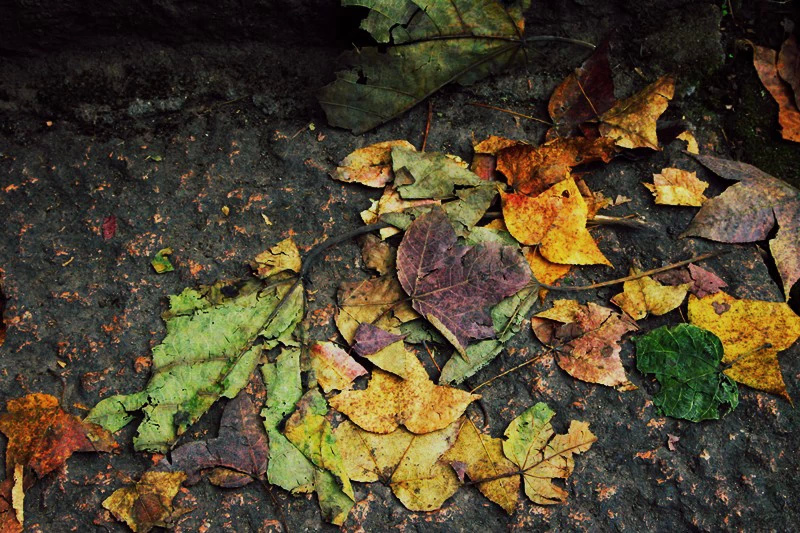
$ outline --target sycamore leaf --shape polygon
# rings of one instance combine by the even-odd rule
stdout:
[[[783,43],[779,53],[777,63],[777,68],[780,78],[786,82],[791,88],[794,95],[794,101],[797,108],[800,109],[800,48],[796,35],[792,35]]]
[[[353,350],[359,355],[369,360],[379,368],[406,379],[409,375],[409,370],[406,365],[407,360],[405,347],[403,342],[404,336],[393,334],[369,324],[365,323],[360,325],[354,337]]]
[[[58,399],[50,395],[36,393],[9,400],[6,406],[7,411],[0,416],[0,429],[8,439],[6,450],[6,480],[14,477],[16,466],[20,465],[33,471],[38,477],[42,477],[63,465],[74,452],[83,452],[110,451],[118,447],[112,436],[105,430],[95,424],[81,420],[77,417],[66,413],[59,405]]]
[[[689,324],[681,324],[673,328],[664,326],[635,339],[637,368],[641,372],[654,374],[661,386],[653,400],[654,404],[662,414],[695,422],[719,418],[719,407],[727,403],[732,411],[738,404],[738,390],[733,380],[723,374],[720,364],[723,354],[722,343],[713,333]]]
[[[288,288],[285,284],[264,289],[262,283],[248,282],[241,286],[215,285],[196,290],[187,288],[179,295],[170,297],[170,308],[163,316],[166,322],[167,334],[161,344],[153,348],[153,371],[145,389],[137,393],[109,397],[97,403],[86,419],[116,432],[132,420],[131,411],[143,410],[144,418],[134,439],[134,449],[163,452],[221,397],[233,398],[248,382],[264,347],[272,347],[286,340],[302,316],[303,298],[302,287],[296,288],[277,314],[267,323],[269,317]],[[264,339],[263,345],[255,343],[259,337]]]
[[[699,299],[693,296],[689,298],[688,315],[690,322],[715,334],[720,340],[724,349],[722,361],[726,366],[724,373],[736,381],[756,389],[779,395],[791,401],[786,389],[777,357],[778,352],[788,349],[800,336],[800,319],[786,303],[749,300],[739,300],[721,291]]]
[[[412,306],[438,329],[463,356],[471,340],[495,337],[489,308],[523,288],[530,281],[530,271],[518,250],[491,242],[474,246],[459,246],[455,232],[442,209],[437,208],[417,219],[406,231],[398,250],[398,277],[404,290],[412,299]]]
[[[419,436],[399,427],[389,434],[378,434],[364,431],[351,422],[346,421],[339,425],[335,431],[336,440],[340,443],[345,467],[348,476],[355,481],[366,482],[380,481],[387,484],[405,507],[414,511],[431,511],[439,508],[459,487],[458,480],[450,467],[439,459],[453,444],[462,421],[457,419],[442,429]]]
[[[799,97],[795,94],[793,98],[792,89],[779,75],[779,61],[777,52],[769,48],[753,45],[754,55],[754,66],[763,85],[769,92],[777,104],[779,109],[778,120],[781,127],[781,134],[784,139],[800,143],[800,110],[795,99]]]
[[[333,390],[345,390],[350,388],[354,379],[359,376],[366,374],[367,370],[359,364],[345,351],[332,342],[316,342],[312,344],[310,352],[311,366],[314,370],[318,381],[324,392],[328,393]]]
[[[512,193],[501,193],[503,214],[508,230],[519,242],[529,245],[540,245],[539,249],[543,257],[553,263],[578,265],[585,264],[603,264],[611,266],[586,228],[588,213],[588,207],[573,178],[569,178],[554,185],[536,197]]]
[[[543,403],[538,403],[521,414],[510,423],[505,432],[506,440],[503,444],[504,455],[522,470],[525,492],[528,498],[535,503],[543,505],[562,503],[566,502],[568,495],[566,491],[553,483],[553,479],[567,479],[574,469],[574,455],[588,451],[597,438],[590,432],[588,422],[572,421],[567,433],[562,435],[555,435],[550,422],[555,413]]]
[[[638,93],[617,103],[610,109],[601,115],[600,132],[602,136],[612,138],[618,146],[625,148],[648,148],[659,150],[656,128],[657,119],[666,109],[674,94],[675,80],[669,76],[664,76],[659,79]]]
[[[144,473],[139,481],[132,485],[117,490],[109,497],[102,502],[103,507],[109,510],[118,520],[123,521],[135,532],[140,533],[148,532],[154,527],[171,527],[177,518],[191,510],[173,507],[173,501],[186,477],[183,472],[163,472],[149,471]]]
[[[649,314],[659,316],[671,311],[680,306],[685,298],[690,286],[688,283],[674,286],[668,285],[663,285],[649,276],[645,276],[638,279],[624,282],[623,292],[612,297],[611,302],[617,305],[633,319],[638,320],[645,318]],[[629,271],[632,276],[640,273],[639,269],[633,268]]]
[[[356,150],[342,160],[331,176],[335,179],[348,183],[356,182],[371,187],[382,188],[394,179],[391,164],[392,147],[399,146],[411,151],[415,151],[415,147],[405,140],[394,140],[381,142]]]
[[[258,277],[263,279],[279,273],[287,271],[294,272],[299,272],[301,268],[301,260],[299,251],[292,238],[287,238],[256,256],[251,264]]]
[[[628,380],[621,362],[619,341],[624,334],[639,329],[629,317],[615,313],[610,309],[602,307],[590,302],[584,306],[573,300],[555,300],[551,309],[540,313],[531,318],[531,324],[536,337],[545,344],[553,346],[557,352],[556,361],[561,368],[574,377],[589,382],[630,390],[636,388]]]
[[[346,391],[330,399],[331,406],[347,416],[356,424],[367,431],[384,434],[393,432],[401,424],[413,433],[422,434],[442,429],[461,416],[469,404],[480,397],[461,390],[445,386],[437,386],[430,379],[425,369],[414,354],[406,351],[407,380],[378,369],[373,371],[372,377],[366,390]]]
[[[477,482],[483,479],[491,480],[478,483],[478,488],[482,494],[502,507],[507,513],[512,514],[518,501],[520,483],[519,468],[503,455],[503,440],[482,434],[471,421],[467,419],[461,423],[456,442],[442,457],[442,461],[451,464],[455,462],[463,463],[465,467],[465,473],[472,481]]]
[[[771,176],[748,164],[707,156],[694,156],[702,164],[723,178],[739,181],[718,196],[707,201],[681,236],[698,236],[721,242],[734,243],[752,242],[767,239],[777,222],[778,230],[773,239],[769,241],[770,249],[783,283],[784,294],[787,300],[792,287],[800,278],[800,191],[787,183]]]
[[[700,298],[710,294],[714,294],[722,288],[727,287],[725,281],[712,272],[690,263],[689,268],[672,270],[655,275],[654,279],[667,285],[675,285],[688,284],[690,293]]]
[[[658,174],[654,174],[654,184],[643,183],[654,195],[656,204],[680,206],[701,206],[707,199],[703,193],[709,184],[698,179],[695,172],[690,172],[675,168],[665,168]]]
[[[352,344],[356,331],[361,323],[368,323],[389,331],[394,331],[401,323],[418,318],[417,313],[412,309],[402,288],[394,275],[385,275],[380,277],[372,278],[359,282],[347,282],[340,285],[337,296],[339,306],[336,313],[335,322],[337,327],[342,336],[348,343]]]
[[[377,41],[390,43],[386,50],[370,47],[343,56],[342,64],[350,70],[338,71],[337,80],[320,90],[319,99],[331,125],[348,128],[358,135],[403,113],[448,83],[456,81],[465,85],[495,73],[520,59],[524,24],[522,10],[529,5],[529,0],[519,0],[506,7],[498,0],[454,0],[447,2],[428,0],[393,0],[377,3],[367,0],[344,0],[343,5],[363,5],[381,13],[369,17],[363,26]]]

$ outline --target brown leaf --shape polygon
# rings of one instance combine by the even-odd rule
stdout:
[[[415,150],[414,146],[403,140],[381,142],[356,150],[344,158],[331,176],[335,179],[348,183],[356,182],[371,187],[380,188],[392,181],[394,177],[391,164],[391,151],[394,146],[401,146],[410,150]]]
[[[171,527],[176,519],[191,509],[173,508],[173,500],[187,476],[182,472],[164,472],[148,471],[143,474],[141,480],[134,484],[117,490],[102,503],[103,507],[109,510],[118,520],[123,521],[136,533],[146,533],[154,527]]]
[[[712,272],[690,263],[689,268],[676,269],[654,275],[653,278],[662,283],[669,285],[673,285],[689,284],[689,292],[700,298],[710,294],[714,294],[727,285],[719,276]]]
[[[784,139],[800,143],[800,112],[793,97],[790,86],[785,83],[778,75],[777,54],[775,50],[764,47],[753,45],[754,55],[754,66],[762,83],[779,107],[778,121],[781,127],[781,134]]]
[[[800,109],[800,48],[796,36],[792,35],[784,42],[778,55],[777,66],[778,73],[783,80],[788,83],[792,90],[794,95],[794,100],[796,108]]]
[[[376,271],[381,275],[388,274],[396,269],[396,249],[373,234],[368,234],[360,241],[362,259],[367,267]]]
[[[386,330],[391,331],[403,322],[417,318],[417,313],[413,311],[402,288],[396,278],[392,274],[379,277],[372,278],[359,282],[348,282],[340,285],[337,297],[339,305],[335,319],[336,324],[341,334],[348,343],[352,343],[358,326],[362,323],[369,323]]]
[[[601,116],[600,132],[602,136],[614,139],[617,145],[624,148],[638,148],[642,147],[660,150],[656,132],[656,123],[658,118],[666,109],[674,94],[675,82],[671,76],[664,76],[638,93],[616,104],[609,110]]]

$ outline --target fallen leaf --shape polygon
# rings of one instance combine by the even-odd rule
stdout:
[[[323,391],[327,393],[333,390],[345,390],[351,388],[354,379],[359,376],[367,374],[367,370],[359,364],[345,351],[332,342],[316,342],[311,345],[310,354],[311,366]]]
[[[466,355],[466,347],[472,340],[495,337],[489,309],[503,299],[521,290],[530,280],[530,271],[518,250],[492,242],[474,246],[457,246],[457,236],[443,210],[435,207],[431,212],[418,218],[406,231],[398,248],[398,277],[405,292],[411,297],[413,307],[438,329],[462,355]]]
[[[611,302],[618,306],[634,320],[644,319],[648,314],[659,316],[667,313],[679,307],[685,299],[690,286],[688,283],[674,286],[663,285],[649,276],[645,276],[638,279],[624,282],[623,287],[623,292],[612,297]],[[629,271],[631,276],[640,274],[640,270],[633,268]]]
[[[656,204],[680,206],[701,206],[707,199],[703,194],[709,184],[698,179],[695,172],[690,172],[675,168],[665,168],[658,174],[654,174],[654,184],[643,183],[654,195]]]
[[[749,300],[738,300],[723,292],[718,292],[700,299],[690,296],[688,307],[688,317],[690,322],[715,334],[720,340],[724,349],[722,361],[726,366],[724,373],[736,381],[756,389],[779,395],[791,401],[782,377],[777,355],[781,351],[788,349],[800,336],[800,319],[786,303]],[[720,306],[726,306],[719,313]]]
[[[454,443],[462,420],[456,420],[443,428],[420,436],[399,427],[388,434],[371,433],[361,429],[351,422],[346,421],[339,425],[335,431],[336,440],[340,443],[345,467],[348,476],[355,481],[366,482],[380,481],[389,486],[404,506],[412,511],[430,511],[438,509],[459,487],[458,479],[449,466],[439,459]]]
[[[350,345],[353,341],[355,333],[361,323],[368,323],[391,332],[402,323],[419,317],[412,309],[402,288],[394,275],[386,275],[380,277],[372,278],[359,282],[350,282],[342,283],[339,288],[337,298],[339,305],[335,319],[337,327],[342,336]]]
[[[233,398],[246,385],[260,358],[263,348],[271,348],[288,339],[303,314],[303,287],[296,289],[268,324],[268,319],[288,289],[286,284],[266,288],[259,282],[250,281],[242,285],[219,284],[196,289],[185,289],[181,294],[170,297],[170,309],[162,315],[166,323],[167,334],[161,343],[153,348],[152,374],[144,390],[132,394],[111,396],[98,403],[87,416],[87,420],[96,423],[113,432],[127,425],[133,418],[130,412],[142,410],[144,417],[134,438],[134,449],[164,453],[178,437],[221,397]]]
[[[754,55],[753,62],[758,75],[763,85],[767,89],[778,106],[778,121],[781,127],[781,135],[784,139],[800,143],[800,111],[793,97],[791,87],[781,80],[778,71],[778,55],[776,51],[765,47],[753,45]]]
[[[395,146],[392,150],[392,163],[395,174],[395,186],[401,198],[408,200],[415,199],[446,199],[455,197],[455,190],[456,186],[475,187],[484,184],[477,175],[467,169],[466,165],[445,154],[433,152],[418,152]]]
[[[654,278],[660,282],[669,285],[673,285],[689,284],[689,292],[700,298],[718,292],[728,284],[718,276],[712,272],[690,263],[687,269],[675,269],[655,275]]]
[[[687,147],[686,151],[691,154],[699,155],[699,147],[696,139],[692,133],[687,130],[679,134],[676,138],[684,141],[687,143]]]
[[[489,499],[499,505],[509,514],[513,513],[517,504],[520,485],[519,468],[503,455],[503,439],[495,438],[480,432],[471,421],[467,419],[461,423],[456,442],[442,457],[442,461],[452,464],[460,463],[465,465],[465,473],[473,482],[477,482],[477,486],[481,493]],[[479,482],[485,479],[490,481]]]
[[[791,35],[782,45],[777,61],[777,68],[779,76],[790,86],[794,95],[795,106],[800,110],[800,45],[799,47],[796,35]]]
[[[8,478],[0,482],[0,531],[4,533],[23,533],[23,525],[19,521],[17,517],[17,512],[13,502],[14,498],[12,492],[15,486],[15,482],[13,478]]]
[[[601,123],[599,128],[602,136],[612,138],[618,146],[625,148],[648,148],[659,150],[656,128],[657,119],[666,109],[674,94],[675,82],[671,76],[663,76],[640,92],[628,98],[617,103],[600,117]]]
[[[550,262],[561,264],[602,264],[612,266],[602,253],[586,228],[588,208],[573,179],[569,178],[553,186],[538,196],[532,197],[523,194],[501,193],[503,216],[509,231],[519,242],[529,245],[539,245],[540,254]]]
[[[661,386],[652,401],[660,414],[696,422],[712,419],[718,419],[720,406],[727,404],[731,412],[738,404],[738,390],[733,380],[724,375],[720,363],[723,357],[723,349],[719,338],[711,332],[689,324],[680,324],[673,328],[664,326],[634,339],[636,347],[636,364],[639,372],[654,374]]]
[[[331,176],[335,179],[348,183],[358,183],[372,187],[380,188],[391,182],[394,178],[391,166],[391,152],[393,147],[400,146],[411,151],[416,151],[415,147],[405,140],[394,140],[381,142],[356,150],[342,160]]]
[[[173,508],[173,501],[186,477],[183,472],[163,472],[149,471],[144,473],[139,481],[132,485],[117,490],[109,497],[102,502],[103,507],[109,510],[118,520],[123,521],[135,532],[140,533],[148,532],[154,527],[171,527],[177,519],[191,509]]]
[[[477,175],[483,180],[489,181],[493,181],[497,179],[497,153],[503,149],[512,146],[526,143],[493,135],[473,145],[474,154],[469,169]]]
[[[110,215],[103,220],[102,227],[102,235],[104,240],[109,240],[115,236],[117,229],[117,220],[114,215]]]
[[[367,359],[379,368],[406,379],[409,375],[409,370],[406,365],[407,359],[405,346],[403,342],[404,335],[397,335],[378,328],[370,324],[364,323],[359,326],[354,338],[353,349],[358,355]]]
[[[292,238],[287,238],[254,257],[254,259],[251,265],[259,278],[265,279],[282,272],[300,272],[301,266],[301,260],[300,253]]]
[[[676,446],[680,439],[679,437],[671,434],[668,434],[667,446],[670,451],[675,451],[677,450],[677,446]]]
[[[366,267],[375,270],[381,275],[385,275],[396,270],[396,249],[375,235],[370,233],[365,236],[361,242],[361,255]]]
[[[367,131],[403,113],[448,83],[456,81],[462,84],[470,84],[520,60],[519,50],[523,45],[524,19],[521,12],[530,5],[528,0],[521,0],[507,5],[495,0],[484,0],[477,4],[470,0],[454,0],[450,2],[428,2],[420,0],[409,0],[395,4],[383,2],[380,6],[366,5],[379,13],[368,17],[363,27],[379,42],[389,43],[388,48],[366,47],[342,56],[340,63],[349,69],[337,72],[337,80],[320,90],[319,100],[331,125],[350,129],[357,134]],[[360,0],[345,0],[342,5],[365,5]]]
[[[739,182],[730,187],[720,195],[707,201],[681,236],[698,236],[721,242],[732,243],[753,242],[768,239],[776,223],[779,230],[769,242],[770,249],[783,283],[784,295],[788,301],[791,288],[800,278],[800,191],[787,183],[771,176],[748,164],[707,156],[694,156],[698,161],[721,177]]]
[[[151,261],[151,264],[157,274],[161,274],[174,271],[174,267],[173,266],[168,258],[173,252],[171,248],[163,248],[157,252]]]
[[[510,422],[505,432],[506,439],[503,443],[504,455],[522,470],[525,493],[530,500],[541,505],[548,505],[566,502],[568,495],[566,491],[553,483],[553,479],[567,479],[574,470],[574,455],[588,451],[597,439],[590,431],[586,422],[572,421],[567,433],[561,435],[555,434],[550,421],[555,413],[543,403],[537,403]]]
[[[612,139],[604,138],[588,139],[583,137],[563,138],[559,137],[539,146],[533,146],[522,144],[509,147],[500,151],[497,156],[497,170],[505,175],[510,186],[520,193],[532,196],[539,195],[555,184],[568,178],[573,167],[597,161],[608,163],[616,152],[615,144]]]
[[[461,416],[468,404],[481,397],[461,390],[445,386],[438,386],[433,383],[422,365],[414,354],[406,351],[406,366],[408,378],[404,379],[378,369],[374,370],[366,390],[345,391],[330,399],[331,406],[347,416],[358,426],[367,431],[384,434],[393,432],[401,424],[413,433],[422,434],[442,429]]]
[[[534,277],[537,282],[551,285],[568,274],[573,265],[565,265],[551,262],[543,257],[538,247],[525,247],[523,250],[524,256],[530,267]]]
[[[380,230],[381,239],[386,239],[401,232],[412,220],[412,215],[420,214],[427,211],[427,206],[436,205],[441,205],[441,200],[422,199],[418,200],[403,200],[393,186],[387,186],[379,200],[371,200],[372,204],[369,209],[361,211],[360,215],[365,224],[373,224],[382,221],[395,225],[397,227],[387,227]],[[403,214],[409,213],[408,217],[403,217],[406,221],[405,227],[396,220],[391,220],[390,214]]]
[[[621,390],[630,390],[634,387],[628,380],[621,362],[619,341],[624,334],[639,329],[629,317],[615,313],[610,309],[602,307],[590,302],[584,306],[573,300],[554,300],[552,309],[539,313],[531,318],[531,325],[536,336],[542,343],[555,347],[557,364],[573,377],[584,381],[617,387]]]

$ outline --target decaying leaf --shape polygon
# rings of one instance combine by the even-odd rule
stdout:
[[[174,271],[174,268],[168,257],[174,251],[170,248],[163,248],[157,252],[151,261],[151,264],[156,273],[160,274]]]
[[[449,465],[439,459],[454,443],[462,420],[455,420],[444,428],[421,435],[399,428],[388,434],[378,434],[365,431],[347,420],[335,429],[335,436],[340,445],[347,475],[354,481],[367,482],[381,481],[389,486],[404,506],[413,511],[431,511],[439,508],[459,487],[459,482]]]
[[[675,80],[669,76],[663,76],[640,92],[628,98],[617,103],[600,117],[600,135],[614,139],[617,145],[624,148],[648,148],[659,150],[656,128],[657,119],[666,109],[674,94]]]
[[[394,140],[381,142],[356,150],[342,160],[331,176],[335,179],[348,183],[354,182],[377,188],[383,187],[392,181],[394,177],[391,166],[391,152],[393,147],[400,146],[408,150],[414,151],[415,147],[405,140]]]
[[[770,249],[783,283],[784,294],[787,300],[792,287],[800,278],[800,191],[787,183],[771,176],[748,164],[707,156],[694,156],[697,160],[721,177],[739,182],[730,187],[720,195],[707,201],[681,236],[698,236],[721,242],[734,243],[752,242],[767,239],[777,222],[778,231],[769,242]]]
[[[398,277],[404,290],[412,299],[412,306],[429,321],[466,357],[466,347],[472,340],[495,337],[489,308],[523,288],[530,281],[530,271],[517,249],[491,242],[474,246],[458,246],[456,234],[443,210],[435,207],[431,212],[417,219],[406,231],[398,250]]]
[[[387,275],[379,277],[372,278],[359,282],[347,282],[340,285],[337,297],[339,305],[335,319],[338,330],[347,342],[352,344],[356,331],[361,323],[368,323],[391,332],[395,330],[401,323],[418,318],[417,313],[412,309],[402,288],[394,275]]]
[[[590,302],[584,306],[573,300],[554,300],[552,309],[539,313],[530,319],[535,336],[546,345],[554,346],[556,350],[556,361],[561,368],[574,377],[586,381],[616,387],[623,391],[635,388],[628,380],[621,362],[619,341],[624,334],[639,329],[629,317],[615,313],[610,309],[602,307]]]
[[[133,419],[132,411],[143,410],[144,416],[134,440],[135,449],[163,452],[220,397],[233,398],[247,383],[258,362],[264,347],[274,347],[280,342],[286,342],[303,314],[303,297],[301,288],[296,289],[268,324],[268,319],[288,289],[286,284],[266,288],[259,282],[247,282],[242,285],[217,285],[204,287],[199,290],[185,289],[181,294],[170,297],[170,308],[163,316],[166,322],[167,334],[161,344],[153,348],[153,364],[151,377],[145,389],[136,393],[112,396],[99,402],[88,415],[87,420],[98,424],[111,431],[117,431]]]
[[[583,264],[603,264],[611,266],[586,228],[588,208],[572,177],[554,185],[540,195],[535,197],[512,193],[501,193],[503,214],[508,230],[519,242],[529,245],[540,245],[539,250],[544,258],[553,263],[578,265]]]
[[[644,319],[648,314],[659,316],[667,313],[679,307],[686,297],[690,284],[672,285],[663,285],[649,276],[645,276],[638,279],[624,282],[623,292],[612,297],[611,302],[617,305],[634,320]],[[629,274],[633,276],[640,273],[640,269],[632,268]]]
[[[404,336],[393,334],[367,323],[363,323],[357,328],[352,349],[359,355],[369,360],[379,368],[403,378],[409,377],[409,370],[406,365],[407,359],[407,352],[403,342]]]
[[[800,319],[786,303],[749,300],[739,300],[721,291],[700,299],[693,296],[689,298],[688,315],[690,322],[715,334],[720,340],[724,349],[722,361],[726,366],[724,373],[734,380],[753,388],[782,396],[790,400],[781,372],[777,356],[778,352],[788,349],[800,336]]]
[[[553,479],[567,479],[574,470],[574,455],[588,451],[597,438],[590,432],[588,422],[572,421],[566,434],[555,434],[550,421],[555,413],[543,403],[538,403],[511,421],[505,432],[506,439],[503,443],[504,455],[522,470],[525,492],[528,498],[535,503],[543,505],[563,503],[567,500],[568,494],[564,489],[554,484]]]
[[[466,85],[499,71],[520,58],[524,25],[522,10],[529,5],[529,0],[519,0],[507,6],[496,0],[454,0],[447,2],[427,0],[398,0],[394,2],[382,2],[380,6],[361,0],[344,0],[343,5],[363,5],[379,12],[368,17],[363,27],[379,42],[390,43],[386,51],[370,47],[345,55],[342,62],[349,70],[338,71],[336,80],[322,89],[318,97],[331,125],[347,128],[358,134],[373,128],[403,113],[443,86],[454,81]]]
[[[779,53],[777,63],[777,68],[780,78],[786,82],[791,87],[794,97],[794,101],[797,108],[800,109],[800,48],[796,35],[792,35],[783,43]]]
[[[22,533],[23,529],[23,525],[18,519],[17,512],[13,500],[12,492],[15,486],[15,480],[12,478],[8,478],[0,482],[0,530],[4,533]]]
[[[381,275],[385,275],[396,270],[396,249],[373,234],[367,234],[361,241],[361,255],[366,267],[375,270]]]
[[[481,493],[489,499],[502,507],[507,513],[512,514],[518,501],[520,483],[519,470],[503,453],[503,440],[481,433],[471,421],[467,419],[460,424],[457,440],[454,445],[442,456],[442,461],[450,464],[457,462],[465,464],[465,473],[474,482],[479,482],[477,486]],[[483,478],[491,481],[480,482]]]
[[[173,508],[173,500],[187,476],[181,472],[163,472],[149,471],[144,473],[139,481],[132,485],[117,490],[101,504],[108,510],[119,520],[124,521],[134,532],[141,533],[149,532],[153,527],[171,527],[176,519],[192,509]]]
[[[687,269],[676,269],[661,273],[654,276],[656,280],[667,285],[673,285],[689,284],[689,292],[699,298],[718,292],[722,288],[727,287],[727,283],[714,273],[690,263]]]
[[[334,390],[345,390],[350,388],[354,379],[367,373],[366,369],[355,361],[347,352],[332,342],[316,342],[311,345],[310,353],[311,365],[315,372],[318,381],[324,392],[328,393]]]
[[[778,105],[779,112],[778,121],[781,127],[781,134],[784,139],[800,143],[800,111],[795,100],[791,87],[784,82],[779,75],[778,66],[778,55],[776,51],[765,47],[753,45],[754,55],[754,66],[762,83]]]
[[[635,339],[637,368],[640,372],[654,374],[661,387],[652,400],[661,414],[696,422],[720,418],[719,407],[728,404],[730,411],[738,406],[738,392],[735,382],[723,374],[720,363],[723,357],[723,349],[719,338],[709,331],[687,324],[680,324],[673,328],[664,326]]]
[[[279,273],[287,271],[294,272],[299,272],[301,268],[301,259],[299,251],[292,238],[287,238],[256,256],[251,264],[258,277],[263,279]]]
[[[385,434],[394,431],[401,424],[413,433],[422,434],[442,429],[460,417],[469,403],[481,397],[461,390],[445,386],[437,386],[430,379],[425,369],[414,354],[406,351],[406,366],[408,378],[404,379],[378,369],[373,371],[367,390],[345,391],[330,399],[331,406],[349,417],[353,422],[366,431]]]
[[[680,206],[701,206],[707,199],[703,194],[709,184],[698,179],[695,172],[690,172],[675,168],[665,168],[658,174],[654,174],[654,184],[643,183],[654,195],[656,204]]]

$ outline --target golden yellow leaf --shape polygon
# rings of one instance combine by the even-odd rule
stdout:
[[[611,302],[617,305],[634,320],[644,319],[648,313],[659,316],[675,309],[683,302],[691,285],[687,283],[673,286],[663,285],[649,276],[645,276],[638,279],[625,282],[623,286],[623,292],[618,294],[611,298]],[[634,275],[641,273],[637,268],[632,268],[629,274]]]
[[[614,139],[617,145],[624,148],[637,148],[644,147],[659,150],[656,128],[657,119],[666,109],[674,94],[675,82],[671,76],[663,76],[638,93],[617,103],[600,117],[601,123],[599,127],[602,136]]]
[[[252,262],[252,266],[256,271],[257,277],[266,278],[278,273],[286,271],[299,272],[301,268],[301,260],[299,251],[292,238],[288,238],[273,246],[267,250],[257,255]]]
[[[474,154],[485,154],[496,155],[501,150],[508,147],[526,143],[522,141],[513,140],[491,134],[489,137],[473,145]]]
[[[791,401],[786,389],[777,357],[777,353],[788,348],[800,337],[800,319],[786,303],[749,300],[739,300],[721,291],[701,298],[690,296],[688,307],[689,320],[692,324],[710,331],[719,337],[724,349],[723,364],[730,366],[723,372],[736,381],[756,389],[779,395]]]
[[[655,204],[681,206],[701,206],[707,199],[703,194],[709,184],[697,178],[696,173],[674,168],[665,168],[658,174],[654,174],[654,184],[642,183],[655,195]]]
[[[523,250],[524,255],[530,267],[535,278],[538,282],[550,285],[565,276],[571,270],[572,266],[568,265],[553,263],[544,258],[536,247],[525,247]]]
[[[164,472],[148,471],[143,474],[139,482],[116,490],[112,495],[102,502],[103,507],[109,510],[118,520],[123,521],[135,532],[146,532],[157,526],[164,527],[170,527],[176,518],[185,513],[190,509],[174,509],[172,502],[186,476],[184,472]]]
[[[394,140],[381,142],[356,150],[343,159],[332,175],[334,179],[348,183],[355,182],[372,187],[382,187],[394,179],[391,162],[391,149],[397,145],[415,152],[415,147],[405,140]]]
[[[676,138],[685,141],[687,144],[687,153],[698,155],[699,153],[699,147],[696,139],[690,131],[686,130],[678,135]]]

